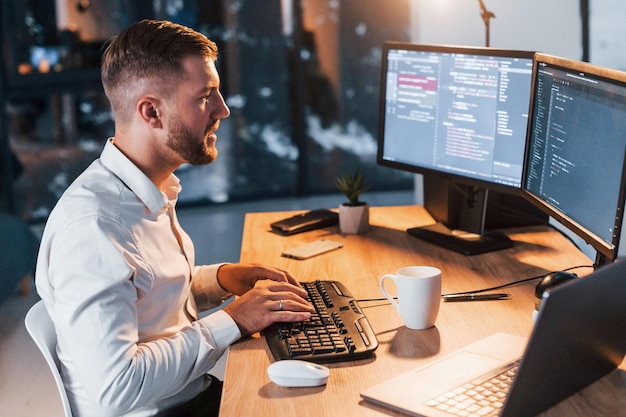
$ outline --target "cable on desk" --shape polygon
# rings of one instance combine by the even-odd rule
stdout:
[[[360,306],[362,309],[378,307],[390,304],[389,300],[385,298],[375,298],[373,299],[367,299],[357,300],[357,302],[372,302],[379,301],[382,303],[380,304]],[[395,300],[398,297],[394,297]]]
[[[445,294],[442,294],[442,297],[447,296],[456,295],[477,294],[501,289],[534,281],[535,280],[541,279],[550,273],[559,272],[557,271],[553,271],[537,276],[523,279],[515,281],[505,284],[497,286],[475,290]],[[364,302],[387,301],[388,302],[379,305],[384,305],[389,304],[388,300],[385,298],[372,298],[370,299],[360,299],[356,301],[360,303]],[[593,268],[593,265],[579,265],[559,270],[562,271],[568,271],[573,269],[584,268]],[[363,307],[363,308],[380,306],[376,305],[374,306],[367,306]],[[395,296],[394,299],[398,299]]]
[[[497,286],[481,289],[462,292],[458,292],[449,294],[444,294],[441,296],[455,295],[476,294],[506,288],[513,286],[519,285],[543,278],[550,273],[558,272],[560,271],[553,271],[548,273],[533,277],[523,279],[515,281],[505,284]],[[580,265],[578,266],[571,267],[560,270],[561,271],[568,271],[573,269],[584,268],[593,268],[593,265]]]

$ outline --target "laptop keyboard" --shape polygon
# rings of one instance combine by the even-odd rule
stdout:
[[[503,368],[498,369],[498,373],[494,375],[490,373],[485,377],[467,383],[455,389],[441,395],[436,398],[425,403],[429,406],[453,415],[463,417],[472,417],[497,416],[503,405],[505,399],[510,388],[519,365],[519,360],[508,364]]]

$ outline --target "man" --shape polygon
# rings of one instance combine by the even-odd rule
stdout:
[[[217,412],[221,382],[205,375],[231,343],[279,321],[300,321],[308,319],[313,310],[295,279],[285,271],[260,265],[234,264],[195,266],[193,243],[177,222],[175,202],[181,188],[173,172],[183,163],[208,164],[217,158],[216,140],[220,119],[230,116],[219,90],[220,81],[215,65],[218,50],[213,42],[189,28],[167,22],[143,20],[130,26],[109,43],[102,59],[102,82],[115,116],[115,136],[107,141],[101,155],[65,192],[50,215],[42,238],[36,274],[36,286],[54,323],[58,338],[58,351],[64,381],[74,413],[79,416],[133,416],[210,414],[201,405]],[[218,305],[233,294],[240,297],[217,312],[198,320],[198,311]]]

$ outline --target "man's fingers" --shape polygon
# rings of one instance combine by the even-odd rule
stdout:
[[[285,293],[283,297],[276,300],[272,299],[270,302],[270,310],[277,311],[307,312],[311,313],[315,312],[315,308],[309,303],[305,300],[300,298],[296,299],[290,294]]]
[[[272,292],[287,292],[295,294],[302,298],[306,298],[308,295],[307,291],[300,287],[287,282],[282,282],[270,281],[272,282],[267,282],[260,284],[265,286]]]
[[[274,311],[273,314],[273,322],[299,322],[308,320],[311,316],[311,312],[293,311]]]

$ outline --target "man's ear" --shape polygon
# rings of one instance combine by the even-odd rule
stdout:
[[[160,107],[157,100],[145,98],[139,101],[137,108],[141,118],[153,128],[159,128],[163,127],[161,115]]]

